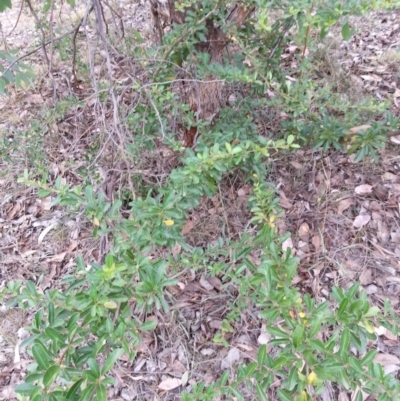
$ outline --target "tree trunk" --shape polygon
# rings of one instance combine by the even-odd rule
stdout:
[[[187,81],[182,82],[181,89],[181,94],[183,102],[187,103],[192,111],[196,114],[198,120],[207,121],[212,122],[218,114],[222,104],[222,91],[223,83],[216,77],[212,76],[206,77],[201,81],[194,81],[186,75]],[[196,50],[210,54],[210,63],[221,63],[223,58],[223,52],[229,42],[230,38],[221,28],[215,25],[211,18],[204,21],[207,29],[206,40],[196,44]],[[152,11],[155,28],[159,43],[162,43],[163,26],[163,19],[169,19],[164,24],[185,24],[187,8],[185,12],[177,11],[175,6],[176,0],[151,0]],[[247,9],[242,5],[236,3],[231,6],[226,18],[226,25],[231,26],[240,27],[254,10],[254,8]],[[185,132],[185,147],[194,147],[197,135],[197,131],[196,127],[189,127]]]

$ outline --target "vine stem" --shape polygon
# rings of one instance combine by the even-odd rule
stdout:
[[[303,62],[305,58],[305,54],[307,49],[308,40],[310,32],[310,24],[308,24],[307,27],[305,36],[303,49],[302,54],[302,62]],[[312,12],[314,7],[314,2],[312,2],[309,12],[309,14],[310,16]],[[300,68],[300,72],[299,77],[301,80],[302,76],[302,71]]]

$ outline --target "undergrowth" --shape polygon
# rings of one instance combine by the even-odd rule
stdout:
[[[355,401],[362,401],[364,393],[376,395],[379,400],[396,400],[400,391],[400,383],[374,361],[376,350],[370,348],[370,341],[376,340],[375,327],[382,325],[397,335],[400,322],[388,302],[380,309],[370,304],[366,294],[357,283],[346,289],[334,287],[328,298],[321,303],[291,284],[299,264],[289,249],[282,251],[282,244],[290,235],[278,235],[275,225],[282,213],[273,183],[265,182],[266,169],[273,155],[296,151],[300,147],[321,148],[327,152],[333,149],[355,153],[355,162],[367,157],[377,158],[386,141],[386,133],[399,123],[389,113],[387,103],[365,99],[356,104],[336,88],[315,85],[309,59],[299,52],[295,70],[281,66],[280,57],[286,44],[293,40],[313,48],[311,32],[318,31],[323,37],[331,26],[341,20],[344,39],[351,37],[348,15],[394,6],[390,1],[301,1],[282,4],[283,14],[277,21],[270,21],[268,12],[279,3],[274,1],[256,1],[258,10],[244,27],[232,33],[236,51],[221,64],[210,64],[207,54],[196,51],[195,44],[202,40],[207,25],[198,23],[210,10],[215,21],[223,21],[225,7],[216,10],[212,1],[204,1],[183,26],[174,26],[165,36],[163,46],[135,47],[130,57],[144,60],[135,65],[145,77],[130,84],[128,89],[136,93],[135,108],[121,103],[118,112],[125,139],[111,156],[134,166],[120,194],[113,202],[96,189],[96,155],[101,143],[87,153],[86,165],[79,169],[81,184],[71,186],[59,177],[54,180],[48,173],[47,157],[38,153],[45,136],[42,125],[30,128],[37,145],[24,148],[30,162],[20,182],[37,190],[40,197],[54,196],[53,206],[63,206],[71,213],[83,211],[93,227],[93,236],[112,238],[112,246],[101,262],[89,264],[81,257],[77,257],[75,270],[61,280],[59,288],[40,293],[33,282],[10,281],[2,295],[10,304],[36,311],[29,328],[31,336],[19,346],[34,358],[24,382],[15,388],[21,400],[106,400],[107,386],[114,384],[112,369],[124,353],[130,361],[136,357],[143,332],[156,329],[158,321],[152,318],[155,309],[161,310],[167,320],[173,298],[167,290],[177,283],[177,276],[188,269],[219,278],[224,286],[234,286],[238,293],[213,341],[228,347],[227,335],[250,302],[257,310],[259,322],[270,336],[268,344],[259,346],[257,360],[239,366],[233,372],[226,370],[213,385],[193,384],[183,391],[182,400],[244,399],[242,390],[244,385],[260,400],[270,399],[274,382],[280,381],[275,395],[281,400],[311,401],[321,394],[327,381],[352,394]],[[251,231],[245,231],[236,240],[220,237],[216,243],[204,248],[193,247],[186,242],[181,230],[190,212],[198,206],[203,198],[214,196],[222,179],[233,171],[238,172],[253,189],[249,202]],[[195,66],[198,80],[213,76],[237,87],[234,101],[223,109],[213,125],[198,120],[179,99],[174,81],[182,65],[189,70]],[[177,157],[176,162],[166,166],[159,181],[147,178],[142,171],[157,149],[159,138]],[[199,133],[196,149],[183,149],[177,137],[176,121],[179,117],[182,125],[190,126],[196,122]],[[61,117],[80,102],[71,97],[46,117],[47,122]],[[127,88],[111,87],[110,82],[102,80],[102,104],[111,104],[109,90],[120,94]],[[171,250],[178,243],[181,253],[156,258],[148,256],[155,249]],[[265,116],[265,110],[280,110],[280,118],[272,123]],[[258,132],[256,120],[262,120],[270,129],[268,134]],[[18,75],[2,75],[2,86],[17,80]],[[4,140],[2,151],[6,154],[13,145]],[[258,264],[248,256],[255,251],[260,256]],[[187,32],[185,40],[179,40],[183,29]],[[286,78],[290,73],[296,77],[295,82]],[[171,274],[171,265],[177,273]]]

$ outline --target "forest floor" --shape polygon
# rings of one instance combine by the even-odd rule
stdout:
[[[291,232],[291,238],[285,243],[301,261],[294,284],[300,286],[317,300],[325,298],[334,284],[346,288],[356,281],[360,282],[374,304],[380,305],[386,297],[390,300],[394,309],[400,310],[400,136],[392,135],[377,164],[368,159],[355,164],[354,157],[338,151],[324,153],[320,151],[304,150],[272,160],[268,180],[276,184],[285,216],[276,223],[280,232]],[[77,115],[68,115],[68,105],[61,102],[56,113],[65,106],[64,118],[43,117],[43,109],[52,110],[53,85],[47,74],[42,54],[39,50],[28,59],[38,77],[36,84],[24,89],[11,89],[9,95],[0,97],[0,291],[12,280],[32,280],[44,291],[56,287],[64,274],[73,270],[77,256],[81,254],[88,264],[98,260],[100,241],[92,236],[92,225],[80,214],[71,214],[59,206],[53,208],[51,196],[39,198],[36,191],[17,182],[27,168],[38,175],[47,174],[52,184],[59,176],[65,184],[77,185],[86,182],[80,171],[95,132],[90,109],[91,97],[84,83],[80,89],[85,111]],[[228,360],[234,358],[235,363],[255,358],[262,336],[262,327],[255,328],[242,323],[230,340],[230,349],[213,343],[209,328],[204,328],[202,336],[190,337],[180,325],[166,326],[157,334],[145,335],[138,357],[128,368],[120,366],[115,373],[122,380],[108,393],[111,400],[179,400],[180,387],[168,390],[159,383],[169,383],[167,378],[179,378],[189,370],[194,371],[207,383],[212,383]],[[357,31],[347,43],[330,34],[323,44],[308,54],[319,74],[320,84],[326,81],[337,84],[343,92],[362,97],[366,95],[391,102],[393,114],[400,116],[400,12],[388,14],[380,13],[352,19]],[[252,187],[244,185],[238,188],[231,182],[224,182],[222,190],[211,199],[204,199],[199,208],[193,211],[184,228],[184,235],[192,245],[203,246],[226,234],[235,239],[244,229],[249,218],[245,207]],[[22,380],[31,361],[29,355],[20,350],[18,345],[32,316],[21,310],[0,305],[0,400],[15,400],[14,386]],[[222,321],[211,312],[221,306],[212,302],[219,284],[194,273],[175,289],[176,304],[185,309],[187,316],[209,315],[208,323],[216,330]],[[27,51],[32,49],[32,36],[38,44],[41,36],[28,10],[15,4],[13,9],[0,14],[3,45]],[[60,99],[70,96],[70,41],[61,40],[55,52],[53,77]],[[397,336],[383,329],[378,334],[376,346],[386,373],[400,370],[400,348]],[[125,29],[137,28],[146,37],[149,33],[149,18],[147,5],[140,3],[120,2],[119,7],[123,11]],[[55,20],[58,24],[61,18],[65,27],[74,25],[83,15],[83,9],[71,13],[63,8]],[[283,55],[283,63],[295,63],[299,48],[293,43]],[[164,164],[168,164],[169,152],[162,148],[158,154]],[[329,394],[323,394],[322,401],[333,399]],[[350,399],[343,393],[341,401]]]

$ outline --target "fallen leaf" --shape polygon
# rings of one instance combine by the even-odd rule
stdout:
[[[210,291],[214,289],[213,285],[208,282],[208,280],[203,277],[201,277],[199,281],[200,285],[208,291]]]
[[[221,290],[222,288],[222,284],[221,280],[217,277],[213,276],[215,277],[212,277],[208,278],[208,281],[212,286],[218,290]]]
[[[187,220],[185,224],[182,229],[182,234],[184,235],[188,235],[186,234],[190,233],[194,226],[194,224],[193,220]]]
[[[390,234],[391,242],[398,244],[400,244],[400,233],[398,232],[391,232]]]
[[[390,141],[395,144],[400,145],[400,135],[396,136],[394,136],[390,137]]]
[[[270,341],[271,335],[267,334],[269,333],[264,332],[259,335],[257,339],[257,342],[262,345],[266,344]]]
[[[237,348],[238,347],[248,352],[250,352],[254,350],[254,348],[253,347],[246,344],[237,344]]]
[[[204,348],[199,352],[204,356],[209,356],[215,353],[215,350],[214,350],[210,348]]]
[[[360,228],[366,225],[370,221],[371,217],[369,214],[362,214],[358,216],[357,216],[354,221],[353,223],[353,227],[358,228]]]
[[[348,209],[353,203],[353,199],[351,198],[347,198],[342,200],[341,200],[338,205],[338,209],[337,211],[340,216],[342,214],[344,210]]]
[[[12,220],[15,215],[21,210],[21,205],[18,201],[17,203],[15,203],[13,207],[9,213],[7,215],[7,220]]]
[[[363,269],[360,274],[359,281],[362,285],[368,285],[372,283],[373,281],[371,269],[367,268],[363,268]]]
[[[46,260],[48,261],[46,262],[54,262],[58,263],[63,261],[65,256],[67,252],[62,252],[62,253],[55,255],[51,258]]]
[[[295,169],[300,170],[303,168],[303,165],[299,163],[296,161],[291,161],[290,163]]]
[[[313,236],[311,241],[314,247],[315,247],[315,250],[317,253],[320,249],[321,245],[321,240],[320,235],[315,235]]]
[[[54,223],[44,229],[41,233],[38,238],[38,245],[40,245],[43,241],[48,232],[52,230],[53,228],[57,227],[58,223]]]
[[[352,134],[356,134],[362,131],[365,131],[371,128],[371,125],[365,124],[366,125],[362,125],[350,128],[349,131]]]
[[[363,184],[358,186],[355,188],[355,193],[358,195],[364,195],[372,193],[372,186],[367,184]]]
[[[222,329],[222,321],[218,319],[214,319],[208,322],[209,327],[213,329],[220,330]]]
[[[165,391],[169,391],[174,389],[178,387],[182,384],[182,380],[177,378],[168,378],[164,380],[158,385],[158,388]]]
[[[246,196],[246,191],[242,188],[240,188],[237,192],[238,196]]]
[[[400,364],[400,360],[397,356],[388,354],[380,353],[379,354],[378,353],[374,359],[374,362],[377,363],[381,364],[383,366]]]
[[[171,371],[180,373],[184,373],[186,370],[185,366],[178,360],[175,360],[173,363],[168,366],[168,369]]]
[[[235,362],[239,361],[240,357],[240,350],[236,348],[231,348],[226,356],[221,362],[221,369],[223,370],[231,368],[234,364]]]
[[[310,229],[308,224],[306,223],[302,223],[299,228],[298,230],[298,234],[301,239],[305,242],[309,242],[308,241],[310,234]]]
[[[280,206],[281,206],[286,209],[291,209],[293,206],[291,202],[287,198],[283,191],[279,191],[280,202]]]
[[[293,242],[290,236],[289,238],[285,240],[282,244],[282,249],[284,252],[289,248],[293,249]]]
[[[397,181],[399,177],[395,174],[389,172],[385,172],[382,176],[383,181]]]
[[[375,195],[379,200],[383,201],[387,200],[388,196],[388,190],[383,185],[377,184],[379,185],[374,186],[373,191]]]

